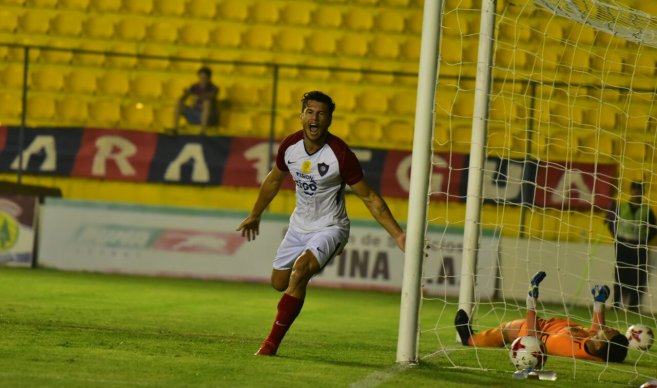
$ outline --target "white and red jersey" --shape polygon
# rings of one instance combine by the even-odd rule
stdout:
[[[344,199],[345,184],[352,185],[359,182],[363,177],[362,169],[357,158],[344,141],[329,133],[326,139],[326,143],[318,150],[311,154],[306,151],[303,140],[303,131],[299,131],[284,139],[280,145],[276,159],[276,166],[283,171],[289,171],[296,187],[296,207],[290,219],[290,227],[303,232],[311,232],[320,230],[329,226],[340,225],[349,227],[350,223],[346,211]]]

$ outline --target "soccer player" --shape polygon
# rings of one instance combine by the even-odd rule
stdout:
[[[290,218],[290,224],[274,258],[271,283],[276,290],[283,291],[271,331],[255,355],[275,355],[284,336],[302,309],[309,280],[329,263],[331,259],[342,251],[349,238],[350,222],[346,212],[344,194],[346,184],[362,200],[373,216],[394,239],[399,248],[404,250],[406,234],[393,217],[384,199],[375,192],[365,180],[360,164],[355,155],[343,141],[329,132],[335,105],[331,97],[319,91],[311,91],[303,95],[300,116],[302,129],[283,140],[279,147],[275,164],[263,182],[253,209],[237,228],[250,242],[258,235],[261,215],[275,196],[287,175],[291,175],[296,187],[296,206]]]
[[[605,325],[604,310],[604,305],[610,293],[609,287],[596,285],[591,291],[594,298],[592,326],[588,329],[565,318],[557,318],[543,319],[538,317],[536,313],[536,303],[538,296],[538,286],[545,276],[545,272],[539,272],[531,279],[527,302],[527,318],[502,323],[499,327],[478,333],[473,333],[467,314],[464,310],[458,310],[455,319],[455,325],[463,345],[483,347],[502,347],[519,337],[529,335],[536,335],[545,344],[548,354],[590,360],[614,362],[623,362],[627,354],[628,341],[626,337],[616,330]]]

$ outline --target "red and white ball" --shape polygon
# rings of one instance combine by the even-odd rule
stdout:
[[[534,369],[538,370],[542,369],[547,359],[547,351],[544,343],[534,336],[523,336],[515,339],[511,345],[509,352],[510,359],[514,366],[519,370],[530,369]]]
[[[645,351],[649,350],[653,344],[654,338],[653,330],[649,327],[645,325],[641,324],[633,324],[628,328],[626,332],[626,336],[629,342],[629,348],[631,349]]]

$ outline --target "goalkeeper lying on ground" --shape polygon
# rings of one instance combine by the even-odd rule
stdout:
[[[512,342],[518,337],[528,335],[537,335],[546,346],[548,354],[560,356],[591,360],[617,362],[622,362],[627,354],[628,339],[618,331],[605,325],[604,312],[604,304],[610,293],[609,287],[596,285],[592,290],[594,300],[592,326],[588,329],[565,318],[554,318],[546,319],[538,318],[536,312],[536,301],[538,297],[538,286],[545,276],[545,272],[539,272],[531,279],[529,293],[527,299],[527,318],[502,323],[498,328],[491,329],[478,333],[472,331],[468,315],[464,310],[459,310],[456,315],[455,324],[458,333],[463,345],[483,347],[502,347]]]

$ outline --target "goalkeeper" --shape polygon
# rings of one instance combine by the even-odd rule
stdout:
[[[456,315],[455,326],[463,345],[483,347],[502,347],[512,342],[519,337],[529,335],[536,335],[545,344],[548,354],[558,356],[571,357],[590,360],[614,362],[623,362],[627,354],[628,339],[618,331],[605,325],[604,310],[604,305],[610,293],[609,287],[596,285],[592,290],[594,300],[592,325],[588,329],[565,318],[557,318],[543,319],[538,317],[536,311],[536,303],[539,292],[538,286],[545,276],[545,272],[537,272],[532,279],[527,299],[527,318],[502,323],[499,327],[476,333],[472,331],[468,315],[464,310],[459,310]]]

